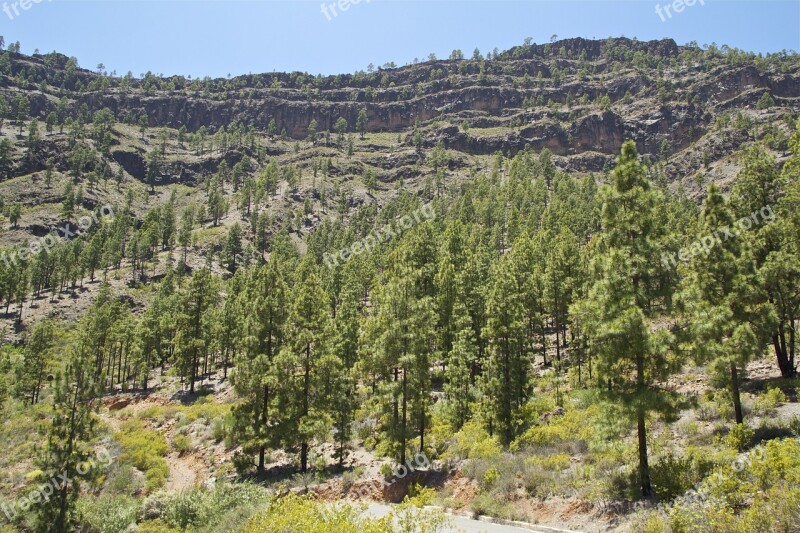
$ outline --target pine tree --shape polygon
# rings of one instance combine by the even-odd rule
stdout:
[[[301,472],[307,472],[309,447],[311,440],[325,438],[332,425],[329,409],[331,399],[329,381],[334,373],[338,359],[333,355],[330,342],[333,332],[328,296],[322,287],[317,268],[310,254],[303,259],[296,272],[297,280],[292,294],[293,302],[286,326],[287,342],[275,360],[280,409],[286,418],[286,425],[281,432],[286,447],[290,449],[299,446]]]
[[[791,378],[797,375],[796,360],[796,323],[800,316],[800,293],[798,289],[800,278],[798,263],[800,256],[799,240],[800,206],[800,121],[796,129],[789,141],[789,145],[792,155],[783,166],[780,177],[775,176],[775,162],[768,159],[758,164],[759,158],[751,158],[745,155],[743,176],[751,185],[737,185],[734,198],[740,201],[752,196],[761,196],[754,204],[763,201],[773,202],[780,195],[776,205],[765,205],[760,207],[758,213],[761,217],[761,224],[746,233],[755,244],[757,258],[761,252],[764,261],[758,264],[758,277],[770,303],[774,308],[778,319],[771,334],[771,341],[782,377]],[[772,191],[769,195],[755,194],[746,191],[764,191]],[[752,181],[764,183],[761,185],[752,185]],[[770,184],[777,181],[778,187]]]
[[[50,322],[44,321],[38,323],[34,326],[26,343],[23,362],[20,375],[16,378],[16,385],[21,394],[33,405],[38,402],[42,383],[44,379],[50,353],[54,343],[54,329]]]
[[[754,262],[739,239],[723,239],[709,249],[707,253],[698,254],[692,259],[683,297],[686,301],[691,339],[690,344],[695,357],[700,363],[710,363],[713,369],[723,375],[728,375],[727,382],[731,391],[736,423],[743,424],[743,414],[740,396],[740,374],[747,362],[764,351],[770,322],[774,319],[755,282]],[[716,187],[712,184],[709,188],[702,216],[701,237],[713,234],[721,228],[730,227],[734,222],[733,215]]]
[[[82,483],[89,481],[98,473],[92,470],[85,472],[78,469],[92,456],[91,440],[95,436],[96,426],[95,414],[100,404],[99,400],[102,389],[101,382],[96,379],[92,370],[90,349],[81,340],[66,365],[64,372],[57,375],[53,390],[53,416],[49,424],[45,444],[38,462],[38,466],[46,479],[60,480],[50,498],[38,504],[37,513],[37,531],[44,533],[65,533],[76,529],[75,506]]]
[[[410,439],[416,434],[420,437],[420,450],[424,450],[424,438],[429,415],[430,399],[430,364],[435,345],[436,332],[434,327],[436,314],[432,293],[434,264],[431,260],[429,235],[418,231],[403,239],[397,250],[388,257],[387,264],[391,266],[375,293],[375,310],[366,323],[362,342],[369,355],[363,366],[377,393],[377,407],[383,439],[388,452],[397,457],[400,464],[405,464]]]
[[[484,375],[483,392],[490,405],[487,410],[491,417],[487,421],[490,434],[498,433],[502,443],[509,446],[517,431],[517,412],[528,396],[528,370],[530,366],[530,357],[525,345],[525,334],[524,311],[521,287],[513,265],[514,255],[506,254],[496,264],[491,276],[492,280],[487,300],[487,311],[488,319],[484,334],[488,342],[488,358],[486,371]]]
[[[209,345],[208,333],[211,326],[207,311],[217,303],[218,295],[215,281],[207,269],[202,269],[195,273],[179,297],[180,303],[178,316],[176,317],[177,329],[175,344],[176,361],[180,375],[183,379],[188,380],[191,394],[195,393],[195,384],[200,368],[201,359],[207,356]]]
[[[655,330],[653,324],[656,314],[654,303],[665,297],[663,288],[654,282],[658,267],[657,260],[659,228],[657,223],[659,198],[645,178],[645,167],[639,162],[634,143],[630,141],[624,144],[615,169],[611,173],[609,185],[603,188],[601,195],[603,203],[599,250],[593,261],[590,288],[586,299],[576,304],[572,314],[580,319],[587,333],[589,347],[594,356],[598,381],[602,384],[601,393],[636,421],[638,444],[638,469],[641,494],[645,499],[653,496],[648,457],[646,420],[649,412],[664,406],[662,391],[657,387],[673,370],[667,347],[673,342],[671,332],[665,329]]]
[[[455,336],[448,358],[449,362],[445,374],[446,379],[444,390],[448,403],[447,415],[453,428],[457,431],[472,417],[472,404],[475,398],[475,393],[472,373],[478,356],[478,351],[470,318],[464,305],[458,302],[454,309]]]
[[[352,435],[352,425],[357,407],[356,374],[355,367],[358,361],[360,326],[362,311],[363,280],[359,279],[363,269],[360,261],[356,259],[349,262],[342,268],[342,281],[334,311],[334,344],[333,349],[339,363],[336,369],[333,398],[332,413],[334,419],[335,435],[337,446],[336,456],[341,467],[349,451],[349,445]]]
[[[366,132],[368,123],[368,119],[367,114],[365,109],[361,109],[358,114],[356,124],[356,128],[359,133],[362,140],[364,139]]]
[[[279,445],[279,437],[273,429],[285,415],[273,407],[276,402],[277,379],[274,361],[284,342],[284,329],[287,316],[287,287],[280,273],[281,265],[274,259],[267,264],[257,268],[248,276],[244,297],[245,315],[243,349],[237,360],[237,366],[233,379],[235,391],[242,401],[234,410],[234,433],[246,451],[258,453],[258,472],[263,473],[265,465],[266,448]]]

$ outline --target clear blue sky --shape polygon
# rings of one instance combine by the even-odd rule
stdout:
[[[601,38],[622,35],[646,40],[671,36],[680,44],[690,42],[726,44],[754,52],[771,52],[785,49],[800,50],[800,0],[705,0],[663,19],[656,12],[656,4],[665,5],[669,0],[364,0],[343,12],[323,14],[321,6],[338,0],[41,0],[12,18],[0,11],[0,33],[8,42],[20,40],[24,53],[58,51],[78,58],[81,66],[91,68],[102,62],[109,71],[143,73],[223,76],[249,73],[295,70],[326,74],[348,72],[393,61],[401,65],[434,52],[444,58],[456,47],[469,54],[477,47],[484,53],[494,48],[506,49],[531,36],[536,43],[548,42],[551,36]],[[1,7],[22,0],[0,0]]]

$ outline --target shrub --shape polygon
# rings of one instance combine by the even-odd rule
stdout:
[[[699,402],[696,411],[696,415],[698,420],[705,421],[712,421],[718,419],[720,416],[717,409],[717,405],[713,402],[704,400]]]
[[[471,504],[471,510],[475,516],[497,516],[501,513],[498,512],[499,505],[489,494],[480,494],[475,498],[474,498]]]
[[[181,455],[188,451],[191,447],[191,441],[187,436],[183,435],[176,435],[173,439],[173,446]]]
[[[521,482],[527,494],[530,496],[545,499],[558,493],[560,488],[563,492],[564,485],[562,481],[553,473],[531,464],[527,464],[521,473],[522,478]]]
[[[252,517],[241,533],[281,533],[291,531],[303,531],[314,532],[335,531],[339,533],[384,533],[388,531],[401,531],[411,533],[432,533],[443,530],[447,521],[442,513],[422,510],[407,502],[393,509],[387,516],[380,518],[372,518],[363,516],[360,509],[346,504],[331,505],[308,498],[291,495],[271,501],[266,509]]]
[[[593,419],[600,406],[589,406],[585,409],[567,409],[564,415],[550,420],[543,425],[533,427],[528,430],[512,444],[512,449],[516,450],[528,447],[540,447],[560,445],[581,441],[586,442],[593,437]]]
[[[465,424],[460,431],[455,434],[452,442],[444,456],[445,458],[456,457],[463,459],[491,459],[499,457],[502,453],[502,449],[498,441],[489,435],[483,427],[476,421],[470,421]]]
[[[394,475],[394,470],[389,463],[383,463],[380,468],[380,473],[382,477],[386,480],[391,479]]]
[[[182,530],[203,528],[210,531],[219,530],[213,526],[223,524],[222,520],[238,513],[243,513],[250,517],[253,512],[255,506],[262,506],[268,502],[267,492],[262,488],[253,484],[244,483],[240,484],[219,484],[212,491],[204,488],[197,488],[181,493],[168,496],[165,503],[162,518],[169,526],[181,528]]]
[[[161,520],[145,521],[137,526],[136,533],[183,533],[179,528],[172,528],[163,523]]]
[[[651,477],[654,489],[658,497],[658,500],[663,502],[670,501],[689,490],[697,481],[694,471],[691,458],[681,458],[669,453],[656,462],[651,468]]]
[[[79,519],[84,528],[96,533],[120,533],[124,531],[135,522],[139,510],[137,502],[132,498],[127,496],[103,495],[97,498],[81,498],[78,503]]]
[[[131,464],[145,474],[148,490],[152,490],[163,486],[169,474],[169,467],[164,457],[168,450],[167,442],[162,435],[146,428],[140,420],[134,419],[124,423],[121,430],[114,436],[123,451],[119,458],[121,462]]]
[[[147,496],[142,502],[140,516],[142,520],[159,520],[163,518],[168,504],[175,495],[164,491],[160,491]]]
[[[111,492],[131,495],[138,492],[142,488],[142,479],[136,475],[133,466],[125,464],[113,469],[110,474],[107,486]]]
[[[775,102],[771,95],[766,91],[760,98],[757,103],[756,107],[758,110],[762,110],[767,109],[774,106]]]
[[[669,529],[668,523],[662,515],[656,512],[649,512],[642,516],[637,518],[631,530],[643,533],[667,533]]]
[[[491,467],[485,472],[481,481],[481,485],[484,490],[488,490],[492,488],[500,476],[499,472],[495,467]]]
[[[553,471],[562,471],[571,467],[571,459],[570,455],[563,453],[558,453],[551,455],[537,455],[532,457],[528,460],[530,463],[540,467],[543,469]]]
[[[800,417],[794,416],[789,423],[789,428],[793,433],[796,437],[800,437]]]
[[[756,398],[754,408],[759,412],[764,413],[771,410],[788,401],[786,396],[780,388],[770,388],[767,392],[761,395]]]
[[[741,452],[748,448],[753,441],[755,433],[747,424],[734,424],[731,428],[725,439],[725,443],[730,447]]]
[[[409,488],[408,496],[405,499],[410,503],[418,507],[424,507],[432,504],[436,497],[436,490],[432,488],[422,486],[414,482]]]
[[[749,469],[755,479],[756,485],[764,490],[784,480],[795,486],[800,486],[800,443],[794,439],[782,439],[768,442],[763,448],[759,447],[749,454],[753,457],[749,464]]]
[[[217,443],[221,442],[226,439],[229,432],[230,423],[228,415],[227,417],[214,419],[212,426],[212,435],[215,442]]]

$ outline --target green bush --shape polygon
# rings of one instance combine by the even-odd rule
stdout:
[[[725,443],[731,448],[741,452],[748,448],[752,443],[756,433],[748,425],[744,424],[734,424],[731,428],[725,439]]]
[[[135,523],[139,510],[138,502],[129,496],[103,495],[99,497],[88,497],[80,499],[77,506],[80,521],[84,529],[96,533],[120,533],[126,530],[131,524]]]
[[[179,528],[172,528],[163,523],[161,520],[154,520],[152,521],[147,521],[139,524],[136,530],[136,533],[183,533]]]
[[[765,446],[756,448],[749,454],[752,458],[749,464],[749,470],[754,478],[757,485],[762,491],[783,481],[795,486],[800,486],[800,443],[795,439],[781,439],[768,442]]]
[[[521,482],[528,496],[544,499],[560,493],[564,494],[566,486],[562,477],[552,471],[548,471],[538,466],[526,463],[526,467],[521,471]]]
[[[173,439],[173,446],[181,455],[190,450],[191,446],[191,441],[187,436],[183,435],[176,435]]]
[[[497,481],[500,475],[496,467],[491,467],[485,472],[481,481],[481,487],[485,490],[490,490],[494,485]]]
[[[756,411],[763,413],[767,412],[779,406],[779,405],[788,401],[786,396],[780,388],[770,388],[767,392],[757,397],[755,401],[754,407]]]
[[[123,464],[111,471],[109,475],[109,480],[107,484],[108,489],[114,493],[133,495],[143,488],[142,479],[135,475],[133,466],[127,464]]]
[[[394,475],[394,470],[390,464],[385,463],[380,466],[380,473],[383,479],[387,480],[391,479]]]
[[[476,516],[497,516],[500,514],[499,509],[499,505],[489,494],[482,493],[473,499],[471,506],[472,513]]]
[[[133,419],[124,423],[121,430],[114,436],[123,451],[119,459],[123,463],[131,464],[145,474],[148,490],[154,490],[164,485],[169,474],[169,466],[164,458],[168,450],[167,442],[160,433],[147,429],[141,420]]]
[[[681,458],[669,453],[657,461],[651,468],[651,478],[654,489],[660,502],[667,502],[684,493],[690,489],[698,480],[694,472],[693,463],[691,459],[687,457]]]
[[[210,490],[203,488],[197,488],[177,494],[169,495],[165,500],[160,518],[168,525],[172,527],[177,527],[183,530],[204,528],[209,531],[215,531],[214,526],[221,524],[225,516],[233,516],[238,513],[250,516],[257,507],[265,505],[268,501],[268,495],[265,489],[259,486],[247,483],[240,484],[221,484]]]
[[[228,416],[221,418],[214,419],[212,426],[212,436],[215,442],[218,443],[224,441],[229,433],[230,433],[229,429],[230,425],[229,414]]]
[[[789,424],[789,428],[796,437],[800,437],[800,417],[795,416],[790,420]]]
[[[491,437],[485,429],[477,421],[470,421],[465,424],[460,431],[455,434],[451,443],[444,455],[445,458],[457,457],[463,459],[491,459],[499,457],[502,452],[502,448],[496,438]]]
[[[241,533],[325,532],[350,533],[383,533],[390,531],[413,533],[431,533],[442,531],[447,523],[446,517],[440,512],[422,510],[407,502],[396,507],[386,516],[378,519],[363,516],[360,509],[346,504],[330,505],[325,503],[317,502],[312,499],[290,495],[270,502],[266,510],[259,513],[251,518]]]

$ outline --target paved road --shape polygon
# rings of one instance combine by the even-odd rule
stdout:
[[[447,532],[457,533],[529,533],[533,530],[478,521],[459,516],[449,516],[452,526]],[[370,504],[366,511],[366,515],[378,518],[387,515],[391,509],[390,505],[374,504]],[[544,528],[537,531],[546,531]]]

